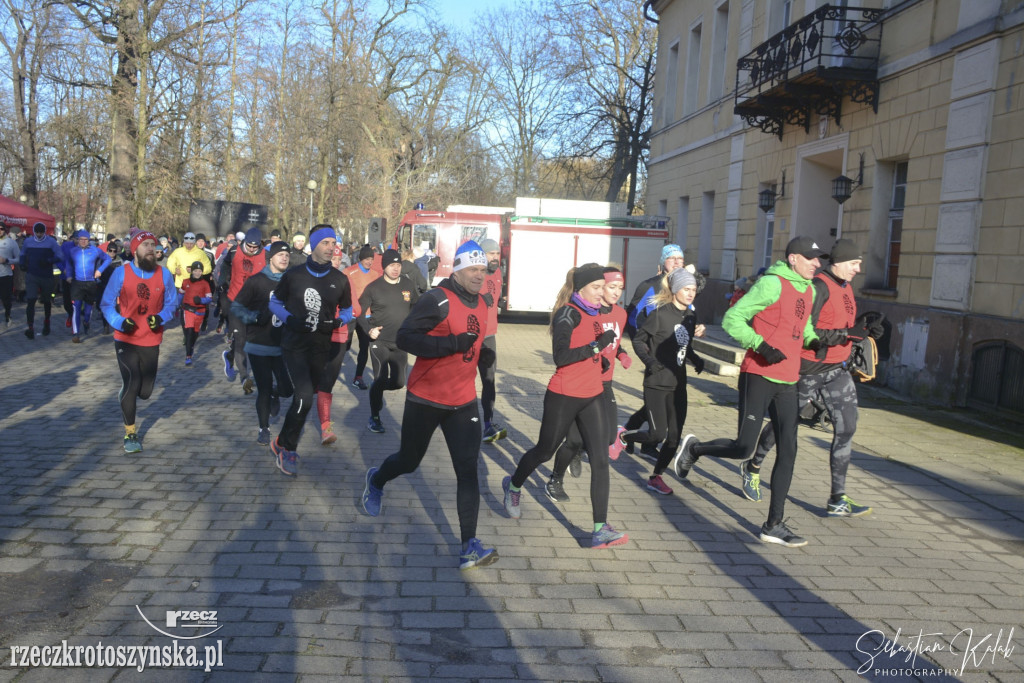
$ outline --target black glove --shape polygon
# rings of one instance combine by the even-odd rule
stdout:
[[[290,315],[284,324],[286,328],[294,332],[308,332],[312,331],[312,327],[306,323],[305,319],[295,315]]]
[[[158,315],[153,315],[147,316],[147,323],[150,330],[155,332],[163,326],[164,322],[162,318]]]
[[[870,323],[866,326],[869,334],[872,338],[877,340],[883,336],[885,332],[885,329],[880,320]]]
[[[605,330],[596,341],[598,350],[602,350],[609,345],[613,343],[616,337],[614,330]]]
[[[869,335],[869,331],[863,321],[856,323],[854,327],[851,327],[846,330],[847,339],[853,341],[860,341]]]
[[[692,362],[695,370],[697,374],[701,374],[704,370],[705,366],[705,361],[702,357],[694,355],[692,358]]]
[[[602,354],[601,357],[601,365],[602,373],[606,372],[610,369],[611,365],[610,359],[606,356]]]
[[[194,296],[193,299],[193,304],[197,305],[201,305],[202,303],[202,297],[198,296]]]
[[[763,340],[762,343],[754,350],[764,358],[765,362],[769,365],[773,365],[781,362],[786,359],[786,356],[780,351]]]
[[[323,333],[332,333],[336,329],[341,326],[341,321],[336,318],[329,321],[320,321],[317,326],[317,331]]]
[[[454,338],[457,352],[464,353],[470,349],[478,338],[478,335],[470,332],[465,332],[457,335],[452,335]]]
[[[478,365],[482,368],[490,368],[496,363],[496,354],[495,350],[483,345],[480,350]]]
[[[120,328],[121,332],[125,334],[130,335],[134,334],[137,329],[137,324],[133,320],[129,318],[125,318],[122,323]]]
[[[259,312],[255,321],[254,325],[261,327],[265,326],[271,322],[272,316],[269,310],[264,310]]]

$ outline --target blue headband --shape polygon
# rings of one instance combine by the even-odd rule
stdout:
[[[323,227],[311,233],[309,241],[311,249],[315,249],[320,241],[327,238],[333,239],[337,239],[335,231],[330,227]]]

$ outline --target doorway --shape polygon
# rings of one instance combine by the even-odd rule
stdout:
[[[848,140],[848,134],[844,134],[798,147],[794,184],[794,200],[789,239],[799,236],[810,236],[823,250],[828,251],[833,243],[841,236],[842,208],[832,197],[832,180],[839,175],[845,175]]]

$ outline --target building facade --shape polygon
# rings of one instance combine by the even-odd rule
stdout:
[[[888,320],[877,381],[924,401],[998,409],[1024,416],[1024,106],[1024,3],[1013,0],[863,0],[857,5],[806,0],[654,0],[648,4],[660,28],[647,198],[648,211],[672,217],[675,237],[713,284],[700,307],[708,317],[720,319],[732,281],[778,260],[790,238],[809,234],[826,251],[839,236],[851,239],[864,251],[863,273],[855,280],[860,310],[883,312]]]

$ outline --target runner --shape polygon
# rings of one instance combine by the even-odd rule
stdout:
[[[351,286],[353,313],[357,319],[361,314],[359,299],[368,284],[379,277],[381,273],[373,268],[375,255],[371,246],[367,244],[358,251],[358,262],[347,268],[343,272],[347,277]],[[362,390],[369,389],[362,377],[368,358],[370,340],[366,333],[358,325],[354,325],[350,327],[350,334],[346,350],[351,347],[353,326],[359,341],[356,370],[351,384]]]
[[[602,397],[602,351],[615,340],[615,331],[604,329],[599,320],[601,293],[604,287],[604,267],[591,263],[578,267],[574,273],[570,294],[564,286],[559,298],[568,301],[553,312],[550,328],[552,336],[552,357],[557,368],[548,385],[544,400],[544,408],[539,437],[535,446],[523,455],[514,474],[502,481],[505,511],[515,520],[521,517],[520,503],[521,489],[535,469],[550,458],[567,434],[572,423],[576,423],[590,458],[591,480],[591,501],[594,525],[591,542],[592,549],[621,545],[629,541],[627,535],[614,529],[606,522],[609,490],[609,470],[606,423]]]
[[[11,326],[11,315],[14,287],[14,273],[13,266],[19,261],[20,249],[16,240],[10,236],[10,228],[0,221],[0,301],[3,305],[5,329]]]
[[[89,233],[83,229],[74,233],[74,239],[77,244],[70,251],[64,266],[65,277],[70,286],[70,296],[73,303],[72,328],[72,343],[80,343],[82,333],[88,333],[93,307],[97,301],[99,279],[103,271],[110,263],[111,257],[96,246],[90,245]]]
[[[190,275],[188,279],[183,281],[179,289],[181,302],[185,351],[185,366],[191,366],[196,342],[202,325],[208,314],[208,307],[212,300],[212,295],[209,283],[204,277],[205,265],[200,261],[194,261],[189,268]],[[181,248],[172,254],[172,260]]]
[[[135,258],[113,273],[104,292],[100,305],[103,315],[114,330],[114,345],[122,381],[119,397],[125,428],[123,446],[126,453],[136,453],[143,450],[137,431],[136,420],[136,399],[148,399],[154,387],[164,326],[174,315],[177,298],[171,273],[156,263],[157,239],[151,232],[138,231],[130,239],[130,249]]]
[[[673,271],[668,277],[666,285],[653,299],[656,308],[648,315],[633,340],[634,350],[646,367],[644,377],[644,403],[647,414],[648,431],[624,431],[620,436],[620,442],[655,446],[663,441],[657,461],[646,485],[649,490],[669,496],[673,490],[664,483],[661,476],[675,455],[687,414],[687,378],[685,362],[689,360],[698,374],[703,371],[705,361],[694,352],[691,339],[705,335],[704,325],[696,325],[696,317],[691,305],[696,293],[697,284],[694,276],[682,267]]]
[[[316,383],[316,403],[321,432],[321,445],[329,445],[337,441],[337,436],[333,429],[331,414],[333,398],[333,389],[337,381],[344,358],[349,338],[349,325],[341,325],[332,332],[330,342],[330,350],[327,361]],[[333,251],[331,264],[334,270],[343,271],[343,249],[336,244]]]
[[[369,389],[370,407],[370,417],[366,428],[373,433],[384,433],[385,429],[380,418],[380,413],[384,405],[384,391],[405,388],[408,362],[407,354],[399,349],[395,342],[399,328],[419,298],[419,294],[413,281],[402,273],[402,261],[397,250],[387,249],[382,256],[383,276],[370,283],[364,290],[359,301],[361,314],[357,321],[360,328],[370,339],[369,357],[373,367],[374,380]]]
[[[306,417],[313,404],[314,394],[325,367],[329,363],[332,350],[331,335],[339,327],[352,320],[350,287],[346,277],[331,266],[337,234],[330,225],[317,225],[310,235],[311,254],[304,265],[289,270],[282,276],[270,298],[270,310],[285,326],[281,343],[283,359],[294,388],[294,396],[278,436],[270,444],[278,467],[286,476],[297,475],[299,457],[296,450]]]
[[[280,397],[292,397],[293,387],[284,363],[281,348],[282,322],[270,312],[270,298],[288,267],[290,255],[285,242],[276,242],[268,250],[267,265],[259,272],[245,282],[232,305],[233,312],[246,326],[246,341],[244,347],[255,381],[257,394],[256,405],[258,424],[257,442],[263,445],[269,445],[271,440],[269,418],[277,415]]]
[[[496,392],[496,334],[498,327],[498,317],[499,303],[502,293],[502,272],[500,268],[500,251],[498,243],[491,239],[485,239],[480,242],[488,261],[483,295],[488,307],[488,334],[483,343],[493,354],[481,355],[481,363],[478,368],[482,383],[481,400],[484,422],[483,439],[484,443],[491,443],[507,437],[507,429],[499,424],[492,424]],[[494,361],[484,365],[483,359],[493,356]]]
[[[19,259],[19,265],[25,274],[26,308],[26,319],[27,327],[25,334],[28,339],[35,339],[34,323],[36,302],[41,297],[44,311],[43,336],[49,335],[51,331],[51,311],[54,292],[54,266],[63,263],[63,253],[55,238],[45,233],[45,225],[39,221],[33,225],[33,236],[24,241]]]
[[[621,296],[624,284],[624,275],[617,267],[606,267],[604,271],[604,287],[601,293],[601,308],[598,318],[603,329],[615,331],[616,339],[602,351],[602,375],[603,401],[609,448],[609,459],[618,459],[621,447],[616,434],[624,428],[617,428],[617,406],[612,385],[616,359],[628,370],[633,361],[620,345],[628,314],[623,308],[616,305]],[[566,468],[574,478],[581,476],[583,443],[578,427],[573,423],[565,440],[556,452],[552,475],[545,487],[545,493],[552,502],[569,502],[570,498],[564,491],[563,480]]]
[[[246,334],[244,324],[238,318],[231,315],[231,305],[246,280],[263,269],[266,264],[266,253],[261,247],[261,233],[259,228],[251,228],[245,235],[241,245],[233,247],[225,254],[221,267],[221,283],[227,286],[226,292],[228,323],[229,349],[223,352],[224,373],[230,383],[240,375],[244,394],[252,394],[254,387],[254,382],[250,376],[244,349]]]
[[[481,434],[475,384],[478,354],[485,353],[481,344],[486,333],[486,305],[479,293],[484,284],[487,260],[478,244],[471,239],[459,247],[454,257],[452,275],[422,296],[398,331],[396,342],[398,348],[417,357],[409,379],[401,430],[401,447],[378,467],[370,467],[366,475],[361,504],[368,515],[376,517],[381,511],[383,489],[388,482],[418,469],[436,428],[441,427],[456,474],[456,496],[462,546],[459,558],[460,571],[492,564],[498,560],[497,550],[483,547],[476,536],[480,499],[478,474]]]
[[[726,312],[722,323],[723,329],[747,349],[739,377],[739,427],[736,439],[718,439],[701,444],[692,433],[685,437],[672,464],[679,478],[684,480],[700,455],[730,459],[746,459],[755,448],[766,410],[770,415],[778,444],[778,453],[772,473],[770,506],[767,520],[761,528],[760,540],[797,548],[808,542],[790,530],[784,520],[785,504],[792,478],[797,450],[797,426],[798,410],[796,384],[798,380],[801,348],[805,345],[816,350],[821,347],[812,325],[813,288],[810,281],[819,265],[818,258],[824,254],[810,237],[796,237],[786,247],[786,260],[775,263],[743,298]]]
[[[806,349],[801,352],[800,376],[797,386],[797,406],[804,406],[815,394],[819,394],[831,419],[834,435],[830,450],[831,494],[826,506],[827,516],[860,516],[871,513],[871,507],[857,504],[845,492],[845,483],[852,452],[852,439],[857,427],[858,409],[856,385],[846,365],[854,342],[869,336],[880,338],[885,331],[879,323],[857,323],[856,302],[850,283],[860,271],[863,255],[852,240],[838,239],[829,253],[830,266],[817,274],[813,279],[814,297],[811,319],[823,347],[816,352]],[[742,491],[749,500],[761,501],[760,468],[766,455],[775,444],[775,434],[770,424],[762,429],[754,457],[740,465]]]

